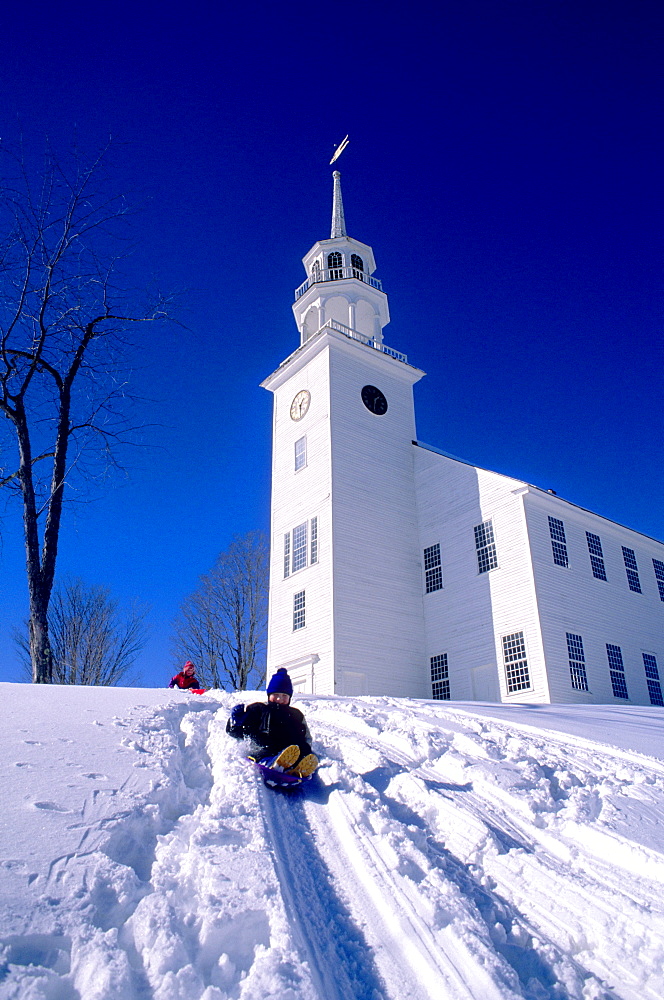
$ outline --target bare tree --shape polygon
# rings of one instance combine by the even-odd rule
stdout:
[[[128,674],[148,638],[148,630],[145,623],[148,608],[133,605],[126,611],[122,611],[108,589],[100,586],[89,586],[79,579],[69,579],[54,588],[48,615],[48,620],[54,682],[61,684],[116,686],[122,682],[131,683]],[[26,670],[31,673],[30,648],[29,639],[22,635],[15,635],[16,641],[25,658]]]
[[[227,550],[219,556],[212,570],[201,578],[198,588],[184,600],[173,628],[173,648],[178,659],[189,658],[195,663],[198,677],[205,686],[246,690],[251,676],[252,686],[261,686],[265,678],[265,650],[266,646],[269,548],[267,539],[261,532],[251,532],[243,536],[234,538]]]
[[[23,156],[5,156],[9,168],[0,197],[0,413],[15,446],[16,464],[0,471],[0,485],[17,491],[22,503],[29,604],[29,639],[33,682],[44,683],[53,680],[53,661],[49,633],[48,609],[54,580],[64,499],[83,483],[106,472],[116,462],[114,447],[126,439],[130,428],[121,403],[129,398],[126,384],[127,330],[132,323],[164,318],[163,303],[148,309],[133,309],[119,288],[118,270],[128,249],[117,242],[125,237],[127,207],[123,198],[109,193],[105,151],[90,163],[84,165],[75,153],[62,162],[47,154],[40,169],[29,169]]]

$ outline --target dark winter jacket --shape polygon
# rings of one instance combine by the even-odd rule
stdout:
[[[311,754],[311,736],[302,712],[289,705],[282,705],[271,702],[251,703],[243,712],[236,711],[242,706],[237,706],[227,723],[226,730],[231,736],[240,739],[246,738],[250,741],[249,752],[251,756],[266,756],[277,754],[288,745],[297,744],[300,748],[302,755]]]
[[[185,675],[182,671],[172,678],[169,684],[169,688],[177,687],[181,689],[189,689],[193,688],[200,689],[201,685],[195,676],[191,676]]]

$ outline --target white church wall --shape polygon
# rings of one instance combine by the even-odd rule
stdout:
[[[444,588],[424,595],[427,665],[433,656],[447,653],[451,699],[545,701],[549,698],[523,511],[519,493],[524,483],[479,469],[416,446],[414,450],[420,530],[420,558],[427,547],[440,542]],[[502,651],[502,636],[523,633],[530,680],[529,689],[508,693]],[[488,520],[492,521],[498,567],[479,573],[474,528]]]
[[[320,693],[330,693],[333,689],[332,607],[329,400],[327,352],[321,352],[300,369],[275,391],[274,406],[270,596],[268,642],[268,666],[271,671],[287,663],[295,683],[306,676],[309,680],[304,689]],[[306,521],[309,525],[307,566],[284,578],[284,535]],[[292,421],[290,414],[291,400],[304,388],[312,394],[309,410],[302,420]],[[305,627],[294,631],[293,626],[294,595],[305,591]],[[315,516],[318,530],[318,561],[313,565],[310,560],[310,523]],[[295,442],[306,436],[306,466],[295,472]]]
[[[643,652],[655,656],[664,690],[664,603],[660,599],[652,558],[664,563],[664,545],[592,513],[536,490],[531,490],[524,497],[541,619],[544,647],[549,673],[552,701],[558,702],[651,704],[643,659]],[[572,687],[566,633],[581,637],[588,685],[588,692]],[[629,701],[614,695],[607,652],[607,643],[620,648]],[[568,566],[556,565],[553,555],[548,516],[563,522]],[[586,531],[600,538],[606,581],[593,576]],[[633,592],[629,588],[621,546],[631,549],[635,554],[642,593]]]
[[[393,694],[397,696],[428,697],[424,660],[422,602],[412,452],[414,421],[412,383],[422,374],[380,353],[334,334],[331,346],[331,389],[335,639],[338,693]],[[374,415],[362,404],[361,391],[366,383],[377,386],[389,400],[386,414]]]

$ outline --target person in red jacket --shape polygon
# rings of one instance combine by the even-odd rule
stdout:
[[[184,665],[182,671],[173,677],[169,684],[169,688],[177,687],[184,690],[189,689],[200,689],[201,685],[195,675],[195,666],[191,661],[187,661]]]

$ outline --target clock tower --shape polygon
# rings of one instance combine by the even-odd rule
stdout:
[[[373,249],[346,234],[339,171],[334,172],[331,238],[317,242],[303,259],[306,279],[296,291],[293,309],[301,344],[261,385],[274,393],[268,672],[285,665],[297,690],[316,694],[430,696],[424,641],[422,564],[420,560],[414,470],[415,423],[412,385],[425,374],[408,364],[407,357],[383,343],[383,329],[389,321],[388,299],[375,273]]]

